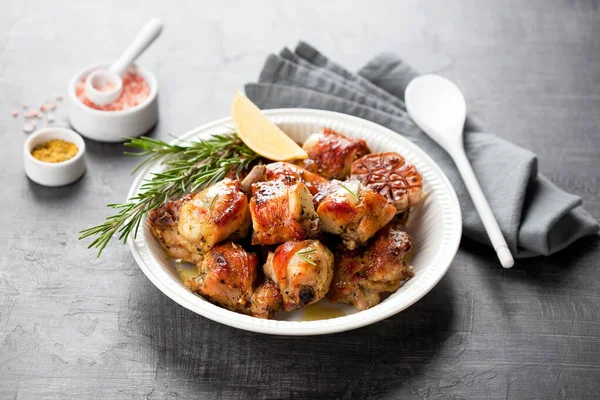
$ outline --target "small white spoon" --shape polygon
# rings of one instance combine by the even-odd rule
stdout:
[[[122,89],[122,77],[128,68],[159,35],[162,29],[162,24],[161,20],[157,18],[153,18],[140,30],[134,40],[118,59],[106,70],[101,69],[93,71],[86,80],[85,85],[85,94],[89,100],[98,105],[105,105],[113,102],[120,96]]]
[[[514,264],[514,260],[491,209],[483,193],[464,151],[463,138],[463,130],[466,117],[466,105],[464,97],[459,89],[453,82],[439,75],[430,74],[418,77],[411,81],[405,91],[405,100],[408,113],[414,121],[422,130],[447,151],[454,161],[462,177],[501,263],[504,268],[511,268]]]

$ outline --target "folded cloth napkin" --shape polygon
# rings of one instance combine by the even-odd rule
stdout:
[[[431,156],[445,172],[455,189],[460,202],[463,219],[463,235],[490,246],[488,237],[459,173],[447,153],[420,130],[408,116],[404,102],[405,87],[418,73],[398,57],[391,54],[382,54],[376,57],[356,74],[351,73],[306,43],[300,42],[293,52],[285,48],[279,55],[270,55],[266,61],[257,83],[250,83],[245,86],[246,95],[262,109],[298,107],[329,110],[357,116],[385,126],[409,139]],[[582,199],[563,191],[538,172],[536,155],[491,134],[483,133],[479,124],[468,118],[466,123],[464,141],[467,155],[513,255],[519,257],[546,255],[559,251],[583,236],[597,234],[600,225],[582,208]]]

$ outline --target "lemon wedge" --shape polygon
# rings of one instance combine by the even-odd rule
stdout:
[[[250,100],[238,91],[236,91],[231,108],[231,115],[238,135],[243,142],[251,149],[258,154],[268,159],[275,161],[285,161],[297,159],[304,159],[308,157],[306,152],[278,127],[262,114],[261,110]]]

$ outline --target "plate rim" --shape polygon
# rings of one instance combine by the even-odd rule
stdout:
[[[164,294],[176,303],[197,314],[212,320],[235,328],[258,333],[278,335],[299,336],[330,334],[355,329],[375,323],[392,316],[410,307],[432,290],[446,274],[454,259],[458,250],[462,234],[462,216],[457,195],[451,183],[441,168],[428,154],[415,144],[398,133],[386,127],[358,117],[332,111],[301,108],[281,108],[262,111],[268,117],[306,116],[316,118],[335,118],[352,125],[358,125],[400,142],[432,166],[446,188],[451,207],[458,222],[452,228],[451,240],[447,246],[447,261],[438,270],[437,275],[425,282],[420,292],[399,305],[374,314],[376,307],[343,317],[334,318],[325,321],[334,321],[361,314],[368,313],[365,317],[351,321],[338,321],[337,323],[318,326],[313,325],[325,320],[313,321],[294,321],[264,320],[227,310],[206,301],[203,303],[191,302],[189,296],[176,292],[171,286],[157,277],[152,269],[142,257],[137,242],[141,236],[135,239],[128,238],[127,243],[138,266],[149,280]],[[176,143],[180,140],[184,140],[205,131],[232,123],[231,117],[225,117],[199,126],[186,132],[169,143]],[[134,196],[138,191],[144,178],[157,162],[151,162],[138,172],[128,191],[127,200]],[[200,298],[188,291],[186,292],[195,299]],[[277,322],[279,326],[272,326],[267,322]]]

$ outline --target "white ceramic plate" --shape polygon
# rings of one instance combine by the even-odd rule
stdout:
[[[177,264],[166,257],[164,252],[145,224],[135,240],[128,240],[132,253],[143,272],[161,291],[176,302],[194,312],[221,323],[245,330],[264,333],[287,335],[310,335],[340,332],[368,325],[398,313],[418,301],[436,285],[447,271],[458,249],[462,227],[460,208],[456,195],[450,183],[438,165],[418,147],[397,133],[369,121],[339,113],[305,109],[280,109],[264,111],[266,115],[296,141],[303,142],[310,134],[318,131],[323,127],[328,127],[351,137],[363,137],[373,152],[394,151],[404,156],[408,162],[414,164],[423,176],[424,190],[427,195],[423,203],[412,210],[406,230],[413,238],[412,264],[416,275],[397,291],[376,306],[358,313],[351,305],[331,304],[325,298],[310,309],[277,313],[272,320],[259,319],[223,309],[195,295],[185,287],[178,271],[192,266]],[[201,126],[183,135],[181,139],[207,138],[212,135],[229,131],[232,125],[230,117]],[[131,187],[128,198],[137,194],[144,179],[150,178],[152,172],[161,169],[157,163],[142,170]],[[334,318],[315,320],[304,320],[308,317],[316,315],[342,315]]]

